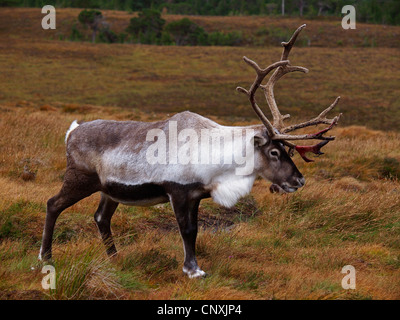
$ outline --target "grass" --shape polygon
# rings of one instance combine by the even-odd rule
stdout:
[[[234,92],[237,85],[248,86],[253,79],[253,72],[240,60],[244,54],[268,65],[280,56],[280,49],[273,47],[224,48],[220,47],[166,47],[131,45],[108,45],[60,41],[33,28],[35,9],[0,9],[0,33],[5,40],[0,46],[0,208],[0,299],[399,299],[400,275],[400,133],[398,48],[382,41],[398,31],[398,27],[360,25],[360,30],[369,27],[371,32],[385,32],[374,48],[361,48],[349,45],[348,39],[338,37],[334,21],[313,21],[309,24],[311,47],[295,47],[291,60],[310,69],[309,75],[290,75],[276,86],[277,101],[283,112],[290,112],[296,120],[315,114],[333,101],[336,95],[343,96],[337,111],[344,112],[344,121],[332,132],[338,139],[324,148],[327,153],[308,165],[295,156],[294,160],[307,181],[306,186],[294,194],[280,195],[269,193],[269,182],[256,180],[251,194],[231,209],[224,209],[207,200],[201,202],[197,248],[199,265],[210,275],[202,280],[188,280],[182,273],[183,249],[171,205],[144,208],[120,206],[111,223],[119,254],[111,260],[106,257],[93,217],[100,197],[97,193],[66,210],[57,221],[53,248],[57,285],[55,290],[46,291],[41,288],[41,265],[37,261],[47,200],[59,191],[66,166],[64,136],[72,120],[112,119],[152,121],[166,118],[177,111],[189,109],[229,126],[257,123],[245,98]],[[245,34],[256,33],[261,37],[273,32],[277,37],[286,26],[294,27],[302,23],[295,19],[195,17],[210,31],[224,25],[228,31],[238,24]],[[347,291],[341,288],[342,266],[353,265],[357,273],[356,290]],[[66,32],[77,10],[57,10],[58,32]],[[117,24],[126,20],[127,13],[106,12]],[[24,181],[21,177],[25,166],[37,175],[33,181]],[[321,47],[317,47],[312,31],[321,34]],[[260,29],[262,19],[271,22],[271,28]]]
[[[245,198],[233,209],[224,209],[205,199],[200,206],[200,229],[197,246],[199,265],[210,274],[205,280],[193,281],[185,278],[182,273],[183,253],[181,241],[170,205],[149,208],[119,207],[112,225],[120,255],[111,260],[106,257],[93,218],[100,195],[94,195],[78,203],[62,214],[57,222],[54,244],[54,263],[57,273],[57,290],[48,292],[40,287],[42,275],[36,259],[39,249],[47,199],[57,192],[60,186],[65,165],[63,136],[72,119],[117,118],[129,118],[129,111],[123,108],[90,107],[90,111],[70,113],[54,105],[50,111],[36,106],[23,106],[18,108],[2,105],[0,149],[5,150],[15,143],[11,150],[1,154],[0,179],[1,236],[0,245],[0,290],[2,298],[31,299],[270,299],[399,299],[398,287],[400,283],[400,213],[399,180],[393,175],[400,159],[399,133],[376,131],[354,126],[334,129],[339,140],[326,146],[326,154],[312,164],[305,164],[295,157],[295,161],[307,179],[307,185],[296,193],[283,196],[269,193],[267,181],[257,180],[251,196]],[[354,292],[341,289],[341,268],[348,264],[354,265],[357,273],[357,288]],[[20,176],[25,163],[19,160],[30,158],[29,165],[37,169],[35,181],[23,181]],[[146,121],[153,116],[137,110],[136,117]],[[20,129],[24,123],[35,123],[25,127],[29,134]],[[390,175],[382,175],[382,170],[389,166]],[[220,123],[229,123],[226,119],[220,118]],[[53,132],[51,140],[48,132]],[[51,143],[41,142],[50,139]]]

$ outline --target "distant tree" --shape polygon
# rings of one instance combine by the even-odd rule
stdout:
[[[386,23],[392,24],[395,25],[400,25],[400,1],[396,0],[392,0],[385,3],[385,15]]]
[[[20,3],[19,2],[18,0],[0,0],[0,7],[6,7],[11,6],[9,7],[16,6]]]
[[[163,5],[164,8],[168,10],[172,13],[177,14],[192,15],[197,13],[196,8],[197,7],[195,7],[189,3],[185,2],[181,2],[183,3],[167,3]]]
[[[278,6],[276,3],[267,3],[266,6],[266,8],[268,12],[269,15],[270,13],[270,15],[274,13],[276,10]]]
[[[119,38],[117,34],[116,34],[110,29],[110,25],[107,22],[103,21],[102,24],[99,35],[99,38],[101,42],[111,43],[115,43],[118,42]]]
[[[90,10],[84,9],[86,10],[81,11],[78,17],[79,22],[89,27],[92,31],[92,42],[94,43],[96,39],[96,34],[100,27],[103,19],[102,13],[100,11],[96,10]]]
[[[227,15],[230,11],[230,7],[226,0],[220,0],[218,4],[215,9],[215,13],[218,15],[223,15],[221,16]]]
[[[169,23],[165,28],[166,32],[170,33],[176,44],[177,45],[207,45],[207,34],[204,29],[199,26],[187,18],[185,18],[180,20]]]
[[[307,5],[305,0],[297,0],[297,2],[299,10],[299,15],[302,16],[303,16],[304,12],[304,9],[306,6]]]
[[[69,40],[74,41],[81,41],[83,39],[83,35],[81,33],[78,29],[76,23],[74,23],[72,27],[71,34],[69,38]]]
[[[150,9],[144,9],[136,18],[132,18],[129,25],[126,30],[127,32],[131,34],[142,43],[154,43],[161,39],[162,32],[165,20],[161,18],[161,14],[158,10]]]
[[[235,32],[225,33],[216,31],[208,34],[208,38],[207,39],[208,45],[229,46],[234,46],[241,45],[242,43],[242,33],[240,32]]]
[[[317,2],[318,10],[318,14],[316,15],[321,16],[324,10],[329,10],[333,7],[331,5],[328,1],[319,1]]]
[[[66,5],[67,6],[79,8],[99,8],[100,6],[97,0],[72,0],[68,1],[63,1],[66,2],[67,2]],[[69,1],[69,5],[68,3]]]

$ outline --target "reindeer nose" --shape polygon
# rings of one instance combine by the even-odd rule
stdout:
[[[299,187],[303,187],[305,184],[305,178],[303,177],[299,178],[297,178],[297,180]]]

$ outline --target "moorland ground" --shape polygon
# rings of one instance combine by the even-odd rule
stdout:
[[[182,273],[183,252],[180,238],[170,205],[142,208],[120,206],[112,221],[112,227],[120,254],[110,262],[106,257],[93,218],[99,199],[98,194],[85,199],[64,212],[58,220],[55,233],[54,256],[57,273],[57,289],[49,293],[41,288],[42,276],[37,260],[47,200],[59,191],[65,167],[64,133],[73,120],[111,119],[156,121],[183,110],[192,110],[228,126],[258,123],[245,97],[235,92],[236,85],[247,87],[255,76],[241,59],[244,54],[264,66],[279,59],[281,48],[272,46],[222,47],[187,47],[73,42],[59,39],[67,36],[79,9],[58,10],[58,31],[47,33],[40,29],[40,9],[0,9],[0,220],[0,297],[18,299],[96,299],[100,298],[129,299],[399,299],[400,275],[400,135],[398,131],[400,120],[399,28],[359,24],[359,29],[349,37],[340,29],[340,21],[315,20],[306,22],[310,44],[294,48],[290,58],[292,63],[310,68],[310,74],[289,74],[276,85],[276,99],[282,111],[299,120],[315,115],[340,95],[342,99],[336,111],[345,113],[340,126],[333,130],[338,139],[324,148],[326,154],[308,165],[295,155],[295,161],[307,180],[306,186],[294,194],[283,195],[269,194],[269,182],[257,180],[251,194],[232,209],[224,209],[207,200],[200,207],[200,229],[197,248],[199,264],[210,276],[200,281],[187,280]],[[266,17],[194,17],[209,30],[242,28],[250,36],[263,24],[297,26],[305,22],[298,19],[274,19]],[[357,269],[357,290],[343,290],[341,268],[350,264]],[[108,11],[107,16],[119,31],[132,15]],[[35,174],[35,180],[26,181],[21,177],[25,169]],[[166,15],[166,20],[180,18]]]

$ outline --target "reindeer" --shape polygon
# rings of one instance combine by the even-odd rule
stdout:
[[[317,117],[305,122],[288,126],[283,123],[290,115],[281,115],[274,98],[274,85],[285,74],[296,71],[307,73],[307,68],[291,65],[288,59],[289,54],[299,34],[306,25],[302,25],[294,33],[289,41],[282,43],[284,49],[280,60],[263,69],[255,62],[244,56],[243,60],[256,71],[256,78],[248,91],[240,86],[236,89],[246,95],[262,124],[244,127],[223,126],[209,119],[188,111],[179,113],[164,121],[152,122],[117,121],[96,120],[79,124],[74,120],[66,135],[66,146],[67,166],[61,191],[47,202],[47,211],[39,259],[47,260],[51,258],[52,237],[56,220],[62,211],[94,193],[101,192],[101,200],[94,217],[109,256],[113,256],[117,251],[113,241],[110,227],[111,219],[119,203],[137,206],[149,206],[170,202],[176,217],[183,243],[184,253],[183,271],[191,278],[201,277],[206,274],[198,266],[195,254],[195,245],[198,229],[197,220],[199,203],[203,199],[211,197],[215,202],[224,206],[232,206],[243,196],[250,193],[255,179],[259,176],[272,182],[271,192],[293,192],[305,185],[305,179],[291,159],[296,150],[305,161],[312,161],[305,156],[307,152],[322,154],[320,148],[336,137],[323,135],[338,123],[341,114],[331,119],[326,118],[326,114],[336,106],[340,97]],[[171,137],[174,130],[181,132],[189,128],[199,135],[190,141],[189,146],[198,146],[202,153],[208,145],[197,138],[206,130],[212,130],[225,137],[231,135],[233,141],[227,149],[215,151],[211,150],[212,155],[217,154],[217,158],[224,159],[229,153],[242,155],[246,148],[252,151],[248,157],[253,165],[252,170],[237,175],[238,163],[229,162],[199,163],[191,160],[183,164],[176,161],[149,163],[148,150],[156,144],[160,147],[157,152],[165,151],[170,157],[174,152],[171,141],[168,151],[164,148],[161,134]],[[261,86],[273,117],[272,124],[256,103],[255,94]],[[293,135],[288,132],[318,124],[327,124],[326,128],[316,133]],[[310,139],[322,140],[318,144],[310,146],[298,146],[289,141]],[[262,85],[264,79],[273,69],[274,72],[266,84]],[[186,142],[176,138],[178,148]],[[161,133],[149,137],[148,132]]]

